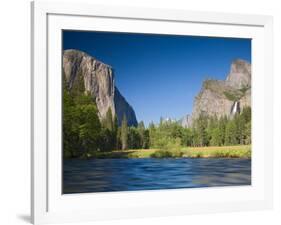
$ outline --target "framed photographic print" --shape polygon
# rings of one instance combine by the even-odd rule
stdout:
[[[273,101],[272,46],[272,17],[265,16],[196,12],[173,10],[114,7],[70,3],[48,2],[32,2],[33,43],[32,52],[32,206],[32,219],[34,224],[75,221],[143,217],[197,213],[261,209],[272,208]]]

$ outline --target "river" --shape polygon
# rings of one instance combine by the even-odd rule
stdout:
[[[198,158],[194,159],[186,158],[173,158],[163,159],[145,158],[143,159],[103,159],[81,160],[78,159],[64,160],[63,165],[63,194],[74,193],[105,192],[118,191],[153,190],[164,189],[189,188],[224,186],[228,186],[251,185],[251,159],[216,159]]]

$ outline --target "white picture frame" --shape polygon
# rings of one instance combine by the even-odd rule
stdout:
[[[272,208],[273,201],[273,90],[272,17],[268,16],[202,12],[192,12],[181,10],[172,10],[105,6],[80,3],[52,2],[37,1],[32,3],[32,147],[32,193],[31,204],[32,222],[35,224],[128,218],[179,215],[194,213],[220,212],[246,210],[265,209]],[[185,34],[207,36],[242,37],[252,38],[252,53],[253,89],[252,94],[253,124],[252,133],[253,137],[252,152],[252,185],[244,187],[229,187],[171,190],[105,193],[95,194],[75,194],[66,196],[61,194],[61,130],[60,126],[61,104],[60,100],[61,86],[60,80],[61,68],[61,32],[64,29],[144,32],[174,34]]]

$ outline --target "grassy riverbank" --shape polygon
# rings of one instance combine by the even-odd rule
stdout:
[[[177,158],[181,157],[192,158],[251,158],[251,145],[240,145],[238,146],[228,146],[196,147],[186,147],[179,149],[168,150],[152,149],[138,149],[118,151],[102,152],[96,152],[93,154],[88,154],[86,158]]]

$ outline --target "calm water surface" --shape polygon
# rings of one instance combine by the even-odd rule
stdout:
[[[193,188],[200,187],[223,186],[251,185],[251,160],[247,159],[191,159],[187,158],[169,159],[158,159],[148,158],[146,159],[104,159],[82,160],[77,159],[69,160],[64,160],[63,183],[63,193],[107,192],[112,191],[154,190],[158,189]]]

